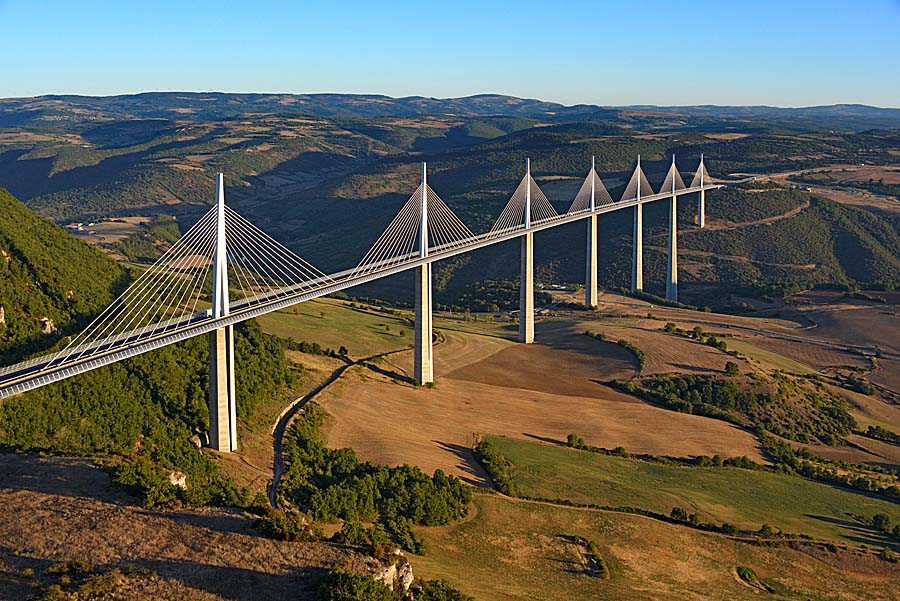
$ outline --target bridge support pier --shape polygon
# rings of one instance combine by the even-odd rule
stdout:
[[[211,331],[209,337],[209,417],[210,421],[209,446],[221,452],[232,452],[237,450],[235,378],[234,361],[234,338],[233,325]]]
[[[415,298],[415,337],[414,360],[414,378],[422,385],[434,382],[433,371],[433,339],[432,316],[432,278],[431,263],[419,266],[415,271],[416,285]]]
[[[598,241],[597,237],[598,229],[598,215],[592,215],[588,220],[587,237],[586,273],[585,284],[585,307],[589,309],[597,308],[598,302]]]
[[[705,189],[701,189],[699,193],[698,208],[698,224],[699,228],[705,228]]]
[[[631,290],[634,292],[643,290],[643,277],[642,220],[642,206],[639,202],[634,208],[633,256],[632,267]]]
[[[703,161],[703,154],[701,154],[700,163],[698,168],[699,178],[699,182],[701,189],[699,193],[698,206],[698,224],[699,228],[705,228],[705,196],[704,181],[705,167]]]
[[[677,302],[678,298],[678,276],[677,271],[678,267],[677,250],[677,197],[674,193],[670,200],[669,221],[668,259],[667,268],[666,293],[666,299],[670,301]]]
[[[534,280],[533,257],[533,233],[529,232],[521,236],[521,264],[520,287],[519,328],[519,341],[526,344],[534,343]]]

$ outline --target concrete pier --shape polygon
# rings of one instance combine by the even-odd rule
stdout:
[[[637,204],[634,208],[634,223],[632,273],[631,288],[632,292],[643,290],[643,271],[642,226],[642,204]]]
[[[698,208],[698,225],[701,229],[705,227],[705,189],[701,189],[699,193]]]
[[[432,283],[431,263],[415,268],[415,319],[414,378],[422,385],[434,382],[433,369]]]
[[[233,326],[229,326],[209,332],[209,417],[210,421],[209,446],[221,452],[232,452],[237,450],[235,381],[234,358],[234,339]]]
[[[705,165],[704,167],[703,156],[701,153],[700,164],[698,168],[699,176],[699,184],[701,188],[698,201],[698,225],[701,229],[705,227],[705,189],[703,189],[704,183]]]
[[[585,290],[585,307],[589,309],[597,308],[598,302],[598,242],[597,237],[598,219],[598,215],[593,215],[588,219],[587,234],[586,265]]]
[[[519,332],[519,341],[526,344],[534,343],[534,280],[533,257],[533,233],[528,232],[521,237],[521,262],[520,285]]]
[[[666,289],[666,299],[670,301],[677,302],[678,298],[677,247],[677,197],[674,193],[670,201],[669,222],[669,234],[668,255]]]

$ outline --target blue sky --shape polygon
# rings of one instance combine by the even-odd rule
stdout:
[[[449,97],[483,93],[501,93],[573,104],[760,104],[798,106],[844,102],[900,107],[900,0],[794,0],[738,2],[696,0],[689,2],[518,1],[376,2],[193,1],[0,0],[0,98],[54,93],[107,94],[173,90],[300,93],[337,92]]]

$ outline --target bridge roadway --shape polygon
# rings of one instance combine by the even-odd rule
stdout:
[[[75,353],[73,357],[60,361],[61,354],[51,354],[0,369],[0,399],[18,394],[205,333],[287,307],[460,254],[517,238],[526,234],[544,230],[590,217],[673,197],[671,190],[635,199],[616,202],[596,207],[594,211],[587,209],[533,222],[529,228],[519,227],[476,235],[469,239],[430,248],[428,257],[421,258],[417,253],[343,271],[282,290],[238,300],[232,303],[229,315],[215,319],[205,311],[196,313],[185,319],[154,324],[153,329],[141,328],[117,336],[104,339]],[[718,184],[706,184],[676,191],[674,195],[679,196],[725,187]]]

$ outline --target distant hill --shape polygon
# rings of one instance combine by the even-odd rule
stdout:
[[[45,348],[55,342],[61,333],[70,331],[92,313],[107,306],[115,289],[124,276],[124,271],[110,258],[67,233],[64,229],[42,218],[29,210],[5,190],[0,189],[0,313],[4,317],[0,326],[0,364],[7,364],[28,352]]]
[[[101,97],[66,95],[51,95],[28,98],[0,99],[0,127],[38,126],[53,129],[80,122],[134,119],[225,120],[263,114],[303,114],[331,118],[364,118],[443,116],[477,117],[482,116],[528,117],[553,122],[580,120],[599,120],[622,124],[634,124],[671,131],[728,126],[755,130],[776,127],[791,131],[858,131],[881,128],[900,128],[900,109],[846,104],[797,108],[758,106],[717,106],[713,105],[666,107],[644,105],[620,107],[585,104],[567,106],[559,103],[494,94],[442,99],[419,96],[396,98],[380,95],[352,94],[262,94],[174,92],[149,92],[139,94]]]

